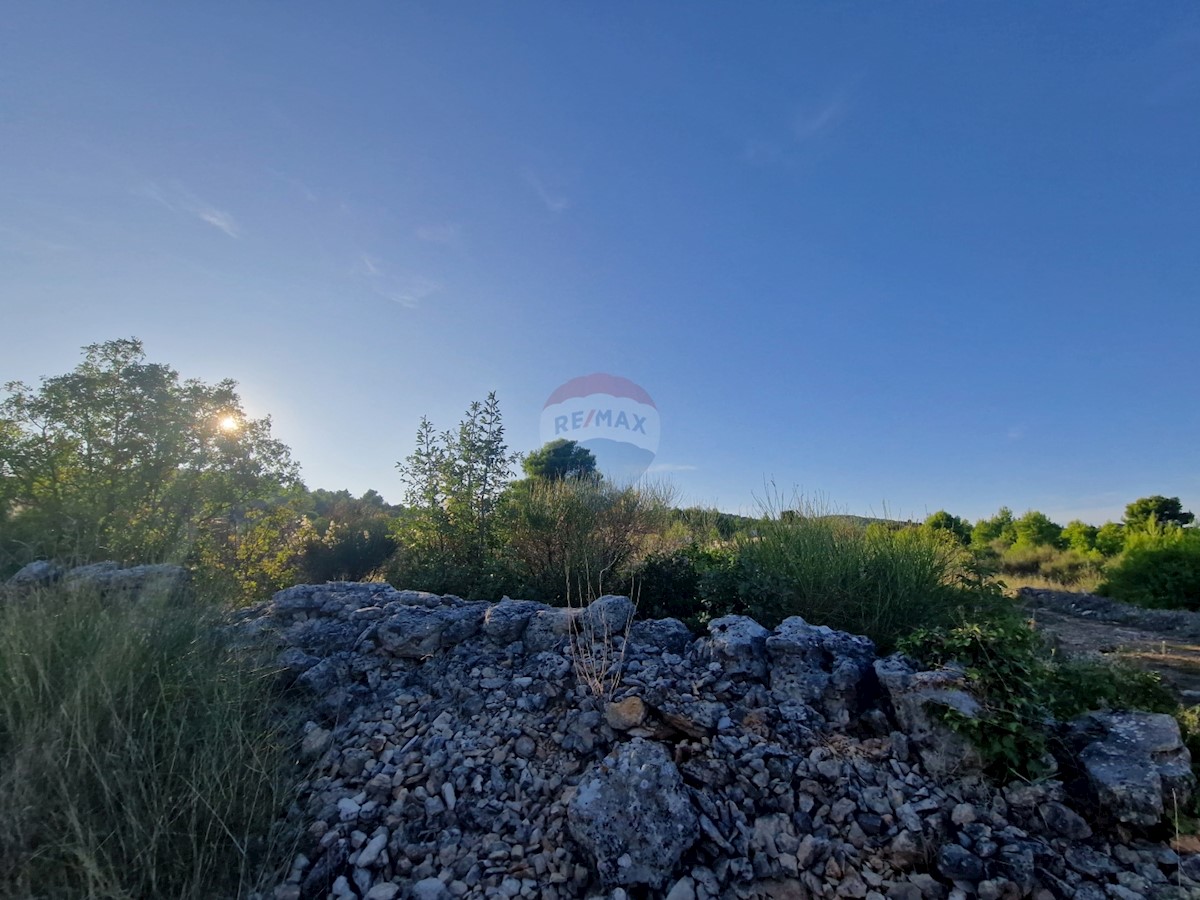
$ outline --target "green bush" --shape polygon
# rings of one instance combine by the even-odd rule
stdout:
[[[0,602],[0,896],[117,898],[146,897],[203,898],[241,894],[262,886],[285,852],[272,829],[289,793],[290,729],[273,704],[269,678],[254,658],[225,644],[208,608],[188,601],[149,599],[136,604],[103,602],[95,595],[49,590]]]
[[[991,773],[1005,778],[1014,774],[1024,777],[1041,775],[1051,743],[1051,725],[1054,720],[1064,721],[1094,709],[1141,709],[1175,714],[1178,706],[1158,675],[1120,662],[1092,659],[1057,660],[1029,623],[1011,614],[983,622],[963,622],[947,628],[921,629],[900,640],[900,649],[927,667],[939,667],[954,662],[964,667],[969,688],[984,708],[984,715],[971,719],[947,710],[945,722],[975,743]]]
[[[1147,607],[1200,610],[1200,535],[1194,531],[1175,528],[1128,535],[1125,552],[1109,565],[1099,592],[1114,599]]]
[[[722,570],[718,579],[726,589],[736,584],[731,596],[707,598],[714,614],[742,611],[769,627],[794,614],[814,623],[869,636],[884,652],[894,646],[897,639],[913,629],[950,623],[957,609],[986,609],[1003,603],[999,589],[984,583],[970,553],[949,534],[937,529],[908,528],[894,529],[875,524],[865,526],[833,517],[808,513],[785,516],[765,515],[753,533],[736,542],[734,563]]]

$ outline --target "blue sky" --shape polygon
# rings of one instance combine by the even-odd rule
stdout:
[[[393,463],[410,452],[419,416],[450,427],[471,401],[497,390],[513,449],[534,449],[542,403],[560,382],[596,371],[629,377],[653,395],[662,419],[657,475],[672,479],[683,501],[749,511],[767,482],[823,497],[846,512],[921,516],[942,507],[975,519],[1003,505],[1102,522],[1145,493],[1176,495],[1200,510],[1197,338],[1200,334],[1200,6],[1190,3],[521,3],[28,3],[8,4],[0,31],[0,318],[6,330],[0,380],[59,374],[75,366],[82,344],[133,335],[187,377],[236,379],[251,413],[273,415],[277,435],[292,447],[309,485],[402,497]]]

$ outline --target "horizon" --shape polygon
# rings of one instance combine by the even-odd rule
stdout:
[[[676,485],[680,504],[750,514],[769,487],[824,498],[840,514],[919,519],[941,508],[974,522],[1003,506],[1101,525],[1137,498],[1160,493],[1200,508],[1195,344],[1200,320],[1200,7],[1176,1],[1143,8],[1074,3],[993,7],[601,7],[369,4],[350,9],[64,3],[16,6],[0,39],[0,313],[10,335],[0,379],[36,382],[74,369],[83,345],[136,335],[150,360],[207,382],[234,378],[249,415],[272,415],[275,436],[291,448],[307,486],[403,498],[395,463],[410,454],[419,418],[452,429],[470,403],[497,391],[510,450],[540,448],[543,406],[570,379],[605,372],[641,386],[660,418],[649,475]]]

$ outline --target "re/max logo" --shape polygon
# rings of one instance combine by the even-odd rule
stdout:
[[[623,428],[629,431],[645,434],[646,417],[619,411],[615,417],[612,409],[597,410],[593,409],[584,414],[581,410],[568,415],[559,415],[554,417],[555,435],[571,430],[577,430],[589,427],[594,423],[595,427],[607,426],[614,428]]]

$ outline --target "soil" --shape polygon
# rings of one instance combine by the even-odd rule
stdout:
[[[1143,609],[1090,594],[1031,589],[1021,589],[1018,598],[1037,627],[1065,654],[1115,657],[1156,672],[1178,693],[1181,701],[1187,705],[1200,704],[1200,613]]]

